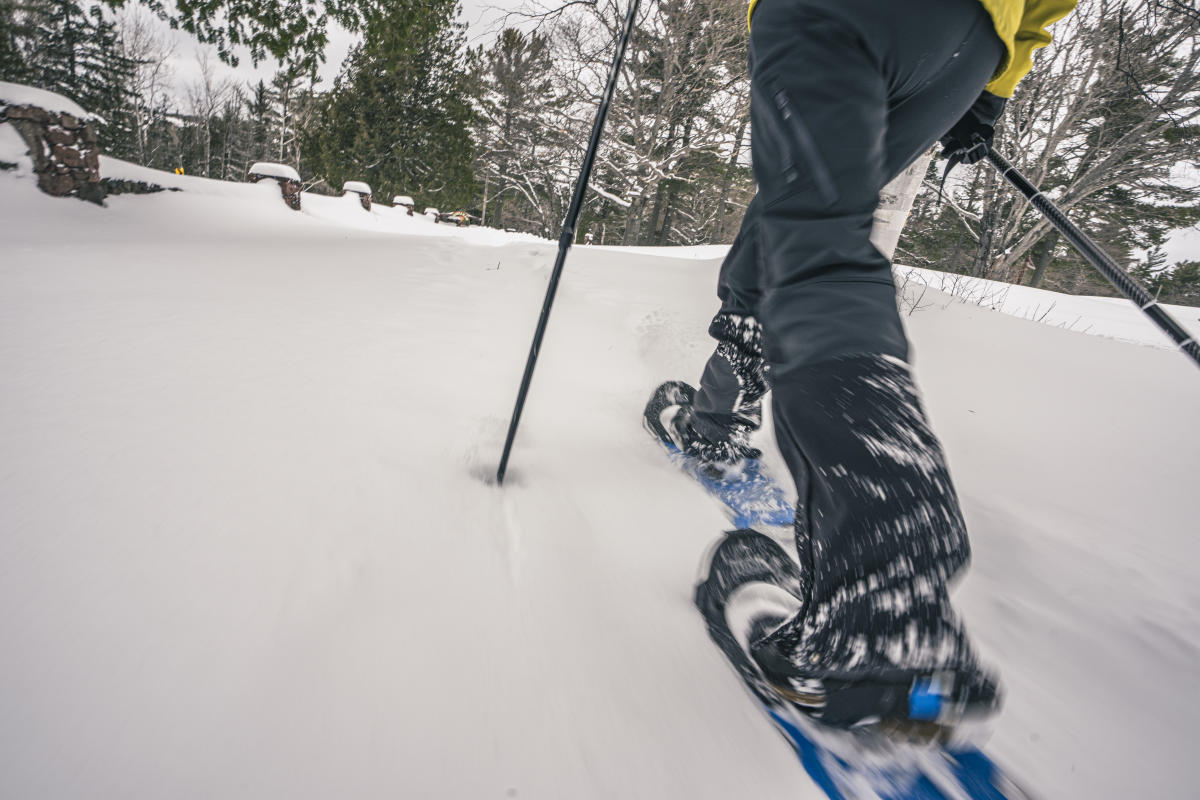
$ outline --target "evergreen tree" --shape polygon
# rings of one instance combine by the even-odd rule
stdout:
[[[527,35],[514,28],[506,28],[489,51],[475,53],[480,96],[477,135],[480,146],[480,165],[484,175],[488,219],[497,227],[514,227],[542,234],[560,215],[554,185],[554,173],[568,144],[562,125],[552,123],[564,106],[553,90],[551,55],[547,38],[535,32]]]
[[[26,83],[31,75],[31,70],[21,46],[22,40],[27,38],[28,32],[25,26],[18,17],[19,8],[15,0],[0,0],[0,80],[18,83]]]
[[[262,161],[269,160],[269,149],[272,107],[272,94],[264,81],[260,80],[257,85],[251,87],[247,110],[249,114],[249,124],[251,128],[251,153],[254,161]]]
[[[457,0],[382,0],[367,19],[363,42],[350,52],[332,91],[326,96],[311,133],[306,136],[303,148],[308,166],[336,190],[349,179],[367,180],[380,195],[409,194],[442,208],[468,205],[474,192],[470,127],[473,121],[463,47],[465,26],[457,21]]]
[[[1200,305],[1200,261],[1184,261],[1171,265],[1167,265],[1167,258],[1162,248],[1154,248],[1147,253],[1145,260],[1139,263],[1130,270],[1130,274],[1141,283],[1162,302],[1189,305]]]
[[[1161,284],[1161,290],[1160,299],[1165,302],[1194,306],[1200,306],[1200,261],[1192,260],[1177,263],[1165,277]]]
[[[290,165],[299,170],[302,166],[301,133],[311,127],[316,110],[315,75],[305,74],[294,63],[277,70],[265,92],[267,144],[262,156],[266,160]]]
[[[135,65],[121,54],[115,23],[108,19],[100,6],[92,6],[87,10],[76,0],[43,0],[29,8],[31,14],[29,62],[31,82],[38,86],[64,95],[105,120],[101,128],[101,141],[106,152],[127,157],[136,151],[136,132],[130,113],[128,98]]]

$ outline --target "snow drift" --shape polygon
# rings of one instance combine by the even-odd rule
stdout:
[[[642,403],[663,378],[695,379],[706,357],[718,253],[577,247],[571,254],[504,490],[490,484],[556,245],[486,229],[454,229],[397,210],[308,195],[299,214],[284,207],[276,189],[161,174],[106,160],[103,173],[186,190],[109,199],[107,208],[41,196],[26,175],[0,175],[0,667],[0,795],[15,797],[819,797],[709,641],[690,600],[699,557],[724,526],[720,509],[670,466],[639,426]],[[1045,798],[1183,797],[1194,791],[1189,765],[1200,704],[1195,682],[1200,630],[1194,484],[1200,471],[1199,373],[1146,322],[1141,346],[1007,316],[933,291],[907,319],[928,411],[943,437],[972,531],[975,563],[956,595],[982,652],[1003,671],[1009,695],[988,752]],[[1072,308],[1100,320],[1108,301],[1071,298]]]

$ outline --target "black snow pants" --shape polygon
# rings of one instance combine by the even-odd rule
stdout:
[[[759,188],[721,270],[718,293],[722,306],[710,329],[720,344],[704,371],[694,408],[696,428],[713,439],[735,424],[757,427],[765,358],[777,439],[799,492],[795,538],[808,581],[801,611],[770,637],[776,650],[813,677],[883,676],[929,669],[974,670],[974,657],[947,595],[947,583],[970,559],[965,526],[940,444],[928,426],[908,367],[908,344],[897,309],[891,265],[869,240],[880,190],[947,131],[974,102],[1000,63],[1005,50],[979,0],[759,0],[752,21],[750,56],[753,172]]]

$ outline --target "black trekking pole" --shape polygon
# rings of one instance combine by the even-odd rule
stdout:
[[[598,107],[585,157],[565,220],[559,242],[559,249],[529,354],[497,473],[497,484],[503,483],[511,451],[556,292],[567,254],[574,240],[575,230],[610,104],[618,80],[620,68],[632,33],[639,0],[631,0],[624,22],[623,33],[618,45],[605,89]]]
[[[1200,344],[1157,304],[1157,300],[1065,216],[1063,212],[1056,206],[1004,158],[990,147],[987,154],[988,161],[1050,221],[1053,226],[1100,272],[1127,298],[1140,307],[1177,345],[1200,366]]]

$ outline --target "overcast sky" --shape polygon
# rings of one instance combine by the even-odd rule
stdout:
[[[175,93],[181,100],[186,97],[187,88],[201,78],[200,59],[207,53],[213,64],[217,75],[231,78],[243,84],[255,83],[260,79],[269,81],[279,66],[273,60],[254,66],[244,48],[239,54],[241,62],[236,69],[220,63],[214,48],[202,45],[186,32],[172,29],[164,22],[154,18],[153,23],[174,45],[175,49],[170,64],[174,74]],[[468,25],[467,36],[470,47],[485,44],[493,39],[498,31],[505,10],[512,10],[521,6],[525,0],[463,0],[460,19]],[[326,59],[319,72],[322,87],[328,87],[339,72],[343,60],[358,37],[337,26],[330,31],[330,41],[326,53]],[[130,5],[124,13],[137,13],[153,19],[152,13],[139,5]]]

